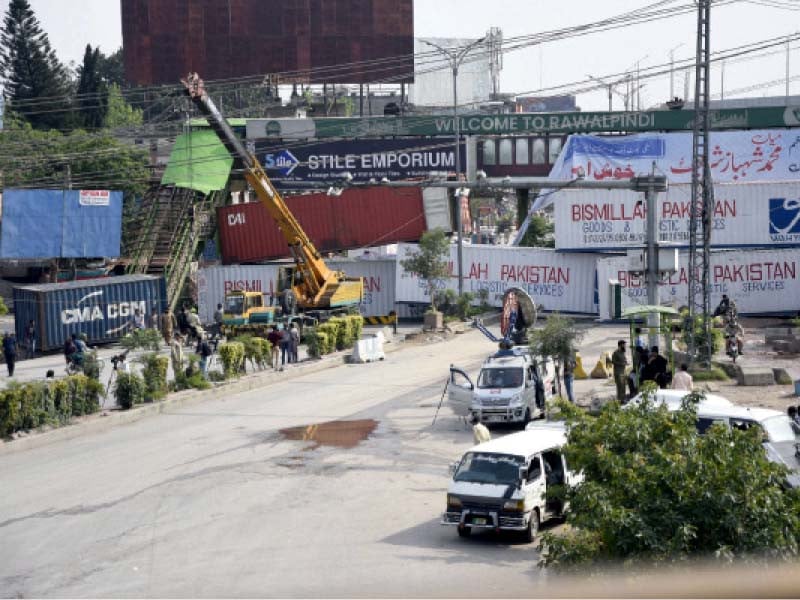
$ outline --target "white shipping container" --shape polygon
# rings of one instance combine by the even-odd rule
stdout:
[[[259,291],[267,295],[268,304],[277,286],[277,279],[279,266],[291,263],[271,263],[262,265],[241,265],[219,266],[200,269],[197,276],[199,315],[204,322],[211,321],[216,305],[223,302],[225,293],[237,289],[252,291]],[[341,261],[326,261],[330,269],[346,271],[348,276],[364,277],[365,286],[364,300],[361,306],[361,314],[365,316],[376,316],[387,315],[395,309],[400,317],[414,316],[414,312],[408,307],[395,307],[396,264],[395,260],[343,260]]]
[[[800,180],[788,182],[714,184],[715,207],[712,222],[711,245],[718,248],[765,247],[800,247]],[[556,249],[570,251],[611,250],[642,246],[646,243],[646,225],[647,213],[644,194],[626,190],[563,190],[555,201],[554,214]],[[658,193],[658,221],[659,241],[688,248],[691,186],[684,184],[670,185],[667,193]]]
[[[800,249],[719,251],[711,254],[711,302],[712,308],[718,304],[723,293],[735,300],[739,311],[744,314],[797,313],[800,309]],[[618,280],[622,287],[622,309],[632,306],[648,304],[644,277],[628,273],[629,259],[621,257],[603,258],[597,260],[597,273],[600,290],[608,290],[610,280]],[[680,255],[680,270],[661,279],[659,290],[661,304],[679,308],[688,305],[688,253],[683,251]],[[609,293],[601,293],[599,300],[599,313],[602,318],[609,318]]]
[[[482,289],[488,289],[490,305],[500,307],[504,292],[511,287],[519,287],[526,290],[537,304],[543,305],[545,311],[557,311],[595,314],[597,309],[594,300],[596,257],[589,254],[568,254],[546,249],[483,245],[463,245],[463,265],[464,291],[477,294]],[[418,246],[414,244],[400,244],[398,248],[397,291],[397,302],[429,303],[425,282],[402,268],[400,261],[417,251]],[[440,288],[458,289],[457,266],[457,247],[453,243],[450,248],[449,271],[451,277],[438,283]]]

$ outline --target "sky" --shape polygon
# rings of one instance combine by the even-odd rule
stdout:
[[[521,49],[505,54],[500,86],[503,92],[547,95],[543,88],[588,80],[588,75],[599,77],[634,71],[637,63],[642,67],[669,63],[671,49],[676,60],[693,56],[695,43],[696,15],[692,13],[684,16]],[[490,27],[500,27],[507,38],[587,23],[652,4],[654,0],[444,0],[415,0],[415,36],[481,38]],[[62,61],[80,63],[87,42],[110,53],[121,45],[120,0],[28,0]],[[742,0],[712,9],[711,26],[712,52],[795,33],[800,30],[800,0]],[[723,89],[726,97],[785,95],[785,82],[744,92],[745,88],[785,78],[787,54],[785,43],[773,55],[756,59],[731,61],[722,68],[714,65],[711,78],[711,94],[718,97]],[[643,81],[637,97],[643,109],[669,99],[670,77],[666,75],[658,79]],[[577,102],[582,110],[607,110],[608,104],[607,87],[580,95]],[[789,76],[798,78],[790,83],[790,93],[800,95],[800,42],[794,42],[789,48]],[[683,96],[684,73],[676,73],[674,80],[675,95]],[[622,110],[623,99],[616,92],[613,96],[613,110]],[[796,10],[779,9],[765,4],[796,5]],[[688,4],[690,0],[678,0],[675,5]],[[618,86],[615,91],[624,94],[625,86]],[[620,76],[605,81],[614,83]]]

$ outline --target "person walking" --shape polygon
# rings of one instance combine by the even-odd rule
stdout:
[[[204,379],[208,379],[208,360],[212,353],[211,347],[205,337],[201,335],[195,352],[200,355],[200,369]]]
[[[282,370],[285,365],[287,360],[287,357],[291,363],[290,344],[291,346],[291,335],[288,329],[284,328],[280,332],[281,368]]]
[[[213,315],[214,329],[214,334],[218,337],[222,335],[222,331],[224,319],[223,306],[221,303],[219,303]]]
[[[563,374],[564,384],[568,400],[574,405],[575,401],[573,389],[574,381],[574,371],[576,367],[575,353],[571,349],[569,354],[563,358]]]
[[[177,374],[183,373],[184,353],[182,340],[179,332],[175,332],[170,344],[170,348],[171,360],[174,373],[177,379]]]
[[[693,391],[693,378],[688,372],[688,366],[684,363],[680,365],[680,370],[674,377],[672,381],[671,388],[675,390]]]
[[[280,348],[280,344],[281,336],[276,325],[273,325],[271,332],[266,336],[271,345],[271,364],[273,369],[278,370],[279,366]]]
[[[6,332],[4,335],[2,344],[9,377],[13,377],[14,373],[16,358],[16,351],[17,353],[15,333],[10,334]]]
[[[300,340],[300,333],[295,323],[293,322],[290,328],[290,334],[291,338],[290,343],[290,362],[294,363],[298,363],[298,356]]]
[[[26,350],[26,358],[31,359],[35,357],[36,333],[35,321],[31,319],[26,327],[24,331],[24,342]]]
[[[671,375],[669,372],[669,365],[667,359],[661,355],[660,355],[658,346],[652,346],[650,354],[649,365],[652,365],[653,380],[656,382],[661,389],[666,389],[671,382]]]
[[[160,327],[162,336],[166,345],[171,345],[173,341],[175,329],[177,325],[177,320],[169,307],[166,307],[162,314],[160,322]]]
[[[624,402],[626,398],[626,376],[625,372],[628,362],[626,352],[626,340],[619,340],[617,349],[612,353],[611,362],[613,369],[613,374],[616,387],[616,397],[619,402]]]

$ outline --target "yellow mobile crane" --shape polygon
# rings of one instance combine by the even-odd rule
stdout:
[[[298,308],[311,317],[322,320],[331,314],[344,312],[359,305],[363,297],[363,279],[347,277],[344,272],[330,270],[315,247],[291,212],[255,157],[248,152],[236,136],[206,92],[203,81],[197,73],[192,73],[182,81],[189,97],[207,119],[209,124],[233,158],[241,161],[246,179],[255,191],[261,202],[275,221],[288,244],[289,250],[295,262],[295,267],[283,270],[278,283],[282,313],[291,314]],[[247,326],[252,319],[252,325],[273,321],[275,308],[263,306],[261,302],[247,302],[246,294],[239,292],[239,304],[243,306],[242,314],[225,314],[224,319],[232,325]]]

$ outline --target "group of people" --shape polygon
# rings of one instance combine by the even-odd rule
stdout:
[[[633,367],[629,374],[626,369],[629,365],[625,340],[619,340],[617,350],[613,352],[610,361],[616,387],[616,397],[621,402],[626,401],[628,391],[631,397],[636,395],[644,382],[652,381],[663,389],[674,383],[667,359],[660,352],[658,346],[647,347],[641,329],[637,328],[633,356]],[[680,385],[685,385],[683,376]]]
[[[274,370],[282,370],[287,363],[294,363],[298,362],[298,352],[300,341],[300,334],[296,325],[293,321],[288,329],[284,328],[279,330],[277,325],[273,325],[271,330],[267,336],[267,338],[271,345],[271,365]]]

